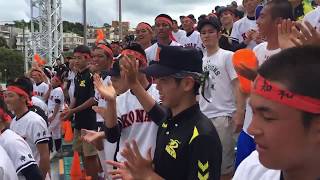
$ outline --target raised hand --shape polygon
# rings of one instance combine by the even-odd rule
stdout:
[[[93,145],[98,149],[104,149],[101,147],[103,147],[101,139],[105,138],[104,137],[104,132],[97,132],[92,130],[82,129],[81,130],[81,139],[86,142]]]
[[[297,28],[293,29],[294,33],[297,34],[297,38],[295,39],[293,39],[293,43],[297,46],[302,45],[320,45],[320,30],[316,30],[308,21],[305,21],[304,24],[299,22],[296,23],[296,25],[300,30],[299,32]]]
[[[142,156],[137,145],[136,141],[133,140],[131,144],[130,144],[127,142],[125,147],[121,153],[122,156],[127,160],[125,163],[125,165],[129,170],[134,178],[135,179],[143,179],[141,178],[146,177],[150,176],[153,172],[152,162],[151,147],[148,151],[147,157],[146,158],[142,157]]]
[[[86,142],[91,144],[95,144],[95,141],[100,139],[104,137],[104,136],[103,132],[99,132],[91,130],[83,129],[81,129],[82,133],[81,139]]]
[[[257,69],[256,71],[257,67],[256,69],[252,69],[248,68],[243,64],[240,64],[240,68],[239,66],[236,66],[234,67],[237,73],[242,76],[249,80],[254,81],[257,75]]]
[[[295,34],[293,30],[297,28],[294,26],[294,22],[289,19],[285,19],[279,24],[278,25],[278,39],[279,45],[281,49],[285,49],[296,46],[292,39],[296,39],[297,38],[297,34]]]
[[[94,82],[93,82],[95,87],[103,98],[108,101],[114,101],[117,95],[116,96],[116,92],[111,82],[106,86],[104,85],[102,80],[98,74],[95,74],[93,77]]]
[[[114,180],[116,179],[129,180],[134,180],[134,179],[131,174],[129,170],[126,167],[124,163],[122,163],[118,162],[109,160],[105,162],[109,163],[108,164],[113,166],[117,168],[116,170],[113,170],[109,172],[109,173]]]
[[[139,83],[138,77],[139,71],[139,60],[136,59],[132,57],[131,57],[126,56],[122,57],[120,61],[121,73],[121,77],[126,80],[127,83],[130,89],[131,87]]]

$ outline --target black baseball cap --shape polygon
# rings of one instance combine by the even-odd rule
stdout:
[[[119,60],[116,60],[113,64],[112,68],[108,71],[107,70],[107,75],[112,76],[120,76],[120,67]]]
[[[200,52],[196,49],[192,48],[185,48],[177,46],[163,46],[160,51],[159,57],[159,61],[155,63],[153,63],[148,67],[147,67],[141,71],[149,76],[155,77],[157,78],[172,75],[183,72],[194,73],[202,73],[202,56]]]

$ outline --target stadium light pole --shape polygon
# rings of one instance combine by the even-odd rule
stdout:
[[[121,0],[119,0],[119,28],[120,32],[119,37],[119,41],[123,40],[122,39],[123,34],[122,23],[122,4]]]
[[[84,45],[87,45],[87,27],[86,12],[86,0],[83,0],[83,18],[84,32],[84,36],[83,34],[84,38]]]

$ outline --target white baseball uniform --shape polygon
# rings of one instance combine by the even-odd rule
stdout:
[[[121,123],[122,128],[119,145],[119,152],[122,152],[126,141],[134,140],[136,141],[142,155],[146,155],[150,146],[154,152],[156,144],[156,139],[158,127],[148,116],[139,102],[135,95],[129,90],[121,95],[117,97],[117,112],[118,118]],[[159,93],[157,89],[156,90],[156,85],[152,84],[147,90],[148,94],[152,96],[158,103],[159,101]],[[117,153],[117,160],[122,162],[126,159],[119,154],[121,153]]]
[[[236,41],[240,43],[244,41],[246,37],[246,33],[250,30],[257,30],[257,27],[256,20],[251,20],[246,16],[239,20],[234,23],[233,26],[232,31],[230,36],[231,38],[231,40]],[[247,48],[252,49],[257,45],[255,41],[251,41],[247,46]]]
[[[44,101],[44,96],[47,92],[49,89],[49,85],[44,82],[43,82],[39,84],[34,83],[36,84],[33,84],[33,89],[34,95]]]
[[[31,97],[32,103],[32,104],[39,107],[44,111],[47,116],[48,114],[48,107],[46,103],[41,99],[39,97],[33,96]]]
[[[193,31],[191,35],[187,36],[189,35],[184,36],[181,40],[181,42],[180,42],[183,47],[187,47],[187,48],[191,47],[192,48],[196,48],[202,51],[203,49],[202,41],[200,35],[201,34],[197,31]]]
[[[1,156],[0,161],[0,180],[18,180],[17,173],[16,175],[15,169],[12,162],[7,153],[0,144],[0,152]]]
[[[159,43],[156,43],[146,49],[145,50],[146,55],[148,62],[155,61],[159,61],[158,57],[159,59],[160,48],[158,44]],[[175,41],[171,41],[170,45],[168,46],[181,46],[181,44],[179,44],[179,43]]]
[[[26,141],[20,136],[11,130],[9,129],[5,129],[0,136],[0,145],[5,149],[13,164],[18,175],[24,169],[30,166],[30,165],[37,164],[34,159],[30,148]]]
[[[184,39],[185,36],[186,38],[186,32],[184,30],[178,29],[178,31],[176,32],[172,31],[172,33],[177,42],[181,44],[183,39]]]
[[[274,170],[268,169],[261,164],[259,160],[259,155],[257,151],[253,151],[245,160],[243,160],[237,169],[233,178],[233,180],[258,180],[256,179],[263,180],[278,180],[280,179],[281,171],[279,170]]]
[[[54,119],[49,125],[49,131],[51,134],[53,139],[61,139],[61,122],[60,115],[63,110],[64,106],[64,96],[63,91],[61,87],[57,87],[53,89],[52,89],[49,96],[48,103],[49,117],[51,117],[54,111],[55,106],[58,105],[59,107],[58,111]]]
[[[40,116],[36,113],[31,111],[29,111],[17,120],[16,116],[12,121],[10,125],[10,129],[22,137],[28,144],[32,151],[33,155],[33,156],[38,164],[40,160],[40,155],[36,146],[38,143],[47,142],[49,141],[49,135],[50,137],[48,130],[45,120]]]
[[[272,50],[268,50],[267,47],[268,43],[267,42],[263,42],[256,46],[253,50],[257,58],[259,66],[260,66],[266,61],[273,55],[280,52],[281,51],[280,47],[279,49]],[[248,134],[247,130],[252,120],[252,110],[250,104],[249,106],[248,100],[247,100],[245,117],[243,129],[245,133],[246,132]]]

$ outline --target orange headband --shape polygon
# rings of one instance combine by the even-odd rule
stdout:
[[[163,21],[170,25],[172,28],[173,24],[172,22],[169,18],[163,17],[158,17],[158,19],[157,17],[155,21],[157,22],[158,21]]]
[[[304,96],[290,92],[291,91],[281,89],[276,85],[265,79],[261,76],[259,74],[255,81],[253,89],[253,93],[257,94],[270,100],[279,103],[286,105],[299,110],[311,113],[320,114],[320,100],[306,96]]]
[[[30,98],[30,97],[27,92],[20,88],[16,86],[8,86],[7,89],[7,91],[11,91],[17,93],[17,94],[22,96],[26,98],[27,100],[27,105],[30,106],[32,105]]]
[[[145,66],[147,62],[147,61],[146,57],[142,54],[136,51],[128,49],[126,49],[122,51],[121,54],[124,55],[129,55],[133,56],[141,62],[142,62],[142,65]]]
[[[104,44],[100,44],[96,46],[99,48],[100,48],[110,55],[112,57],[113,57],[113,53],[111,49],[105,45]]]
[[[139,28],[146,29],[151,32],[153,31],[151,27],[147,24],[143,22],[139,23],[137,26],[137,30]]]

